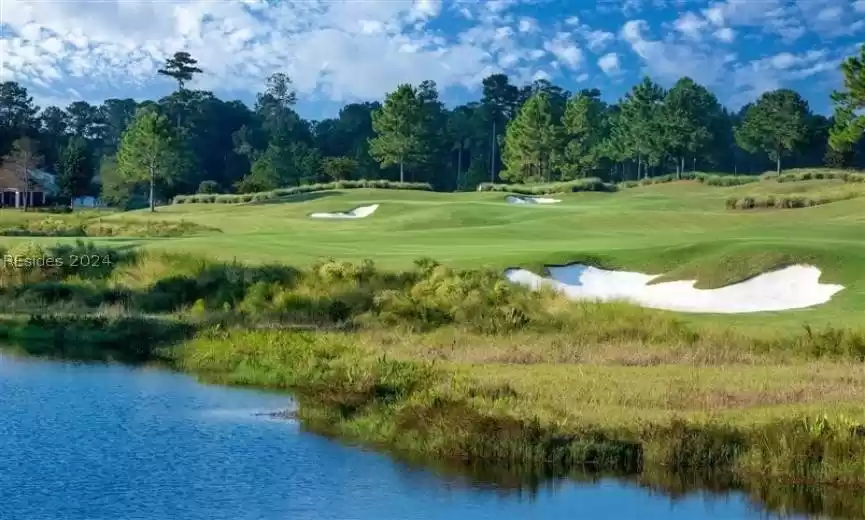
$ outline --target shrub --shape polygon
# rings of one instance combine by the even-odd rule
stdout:
[[[216,194],[220,192],[220,187],[218,183],[212,180],[203,180],[199,185],[197,192],[200,194]]]
[[[617,190],[616,185],[604,182],[598,178],[586,178],[576,180],[563,182],[542,184],[504,184],[482,183],[478,186],[478,191],[503,192],[507,192],[522,195],[544,195],[564,193],[589,191],[604,192],[613,192]]]
[[[709,186],[726,187],[742,185],[761,181],[759,176],[743,175],[727,175],[700,173],[695,174],[695,179],[699,182]]]
[[[340,189],[354,189],[365,188],[411,190],[432,191],[432,186],[428,183],[394,182],[386,180],[349,180],[329,183],[311,184],[287,188],[280,188],[275,190],[232,195],[228,194],[218,195],[211,194],[189,195],[178,195],[173,200],[174,204],[206,203],[233,204],[255,202],[260,203],[278,200],[295,195],[319,191],[324,191]]]

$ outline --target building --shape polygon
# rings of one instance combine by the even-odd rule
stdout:
[[[25,194],[28,198],[28,207],[37,207],[46,205],[49,198],[57,193],[56,181],[54,175],[39,169],[32,169],[28,170],[30,185],[30,191],[26,190],[23,174],[20,168],[13,164],[2,164],[0,168],[0,207],[9,208],[24,208]]]

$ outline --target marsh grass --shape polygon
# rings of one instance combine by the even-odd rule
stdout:
[[[645,367],[548,364],[525,366],[495,363],[472,364],[394,357],[356,341],[354,335],[342,333],[315,334],[266,331],[210,330],[174,350],[178,366],[214,382],[284,389],[299,395],[301,416],[311,428],[346,438],[470,464],[484,460],[529,470],[562,471],[579,464],[634,472],[650,467],[672,470],[714,470],[746,475],[760,474],[818,482],[837,481],[861,482],[865,471],[862,415],[813,414],[814,404],[846,402],[853,406],[865,396],[865,377],[850,366],[831,363],[782,367],[765,366],[695,367],[672,365]]]

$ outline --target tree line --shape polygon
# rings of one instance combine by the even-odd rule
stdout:
[[[382,179],[430,183],[437,191],[472,190],[481,182],[535,183],[593,177],[615,182],[696,169],[745,174],[786,167],[865,167],[865,116],[865,44],[857,55],[843,62],[844,89],[831,95],[836,110],[831,118],[813,112],[800,94],[787,88],[770,91],[735,112],[722,105],[710,90],[685,76],[667,90],[646,76],[615,103],[604,102],[598,89],[585,89],[572,93],[544,79],[519,87],[506,74],[492,74],[483,80],[481,99],[451,108],[445,106],[433,81],[400,85],[380,102],[349,103],[335,117],[316,121],[303,119],[294,109],[298,98],[289,77],[279,72],[268,78],[252,107],[238,100],[226,101],[209,92],[186,87],[203,71],[187,52],[174,53],[157,73],[176,83],[176,91],[158,100],[108,99],[98,106],[79,100],[64,108],[50,106],[39,109],[24,86],[11,81],[0,84],[0,152],[7,170],[23,172],[36,167],[55,173],[63,196],[99,195],[109,203],[128,206],[185,193],[254,192],[324,181],[360,179]]]

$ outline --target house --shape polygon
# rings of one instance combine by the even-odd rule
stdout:
[[[36,207],[46,205],[48,198],[57,194],[57,187],[54,175],[39,169],[29,169],[28,173],[30,188],[28,192],[25,187],[25,179],[20,167],[14,164],[7,163],[0,165],[0,207],[23,208],[26,195],[28,202],[28,207]]]

